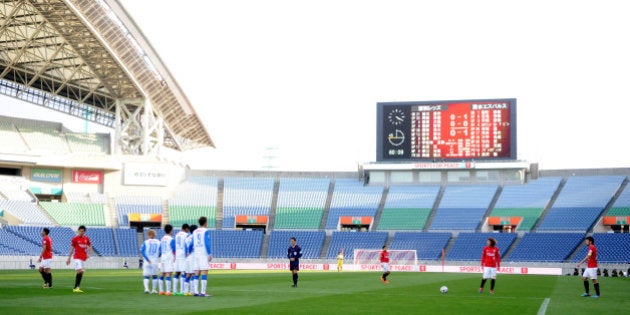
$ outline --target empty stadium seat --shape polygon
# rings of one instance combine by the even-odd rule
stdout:
[[[135,229],[123,228],[115,228],[112,232],[116,235],[118,252],[119,256],[127,257],[138,256],[140,252],[140,250],[137,237],[137,233]]]
[[[169,201],[169,213],[170,223],[174,226],[180,226],[185,223],[191,224],[196,223],[199,217],[204,216],[208,217],[208,228],[214,228],[216,225],[217,199],[218,191],[218,179],[213,177],[196,177],[191,178],[179,185],[174,195]]]
[[[630,234],[626,233],[595,233],[591,235],[595,238],[595,246],[598,248],[597,259],[599,263],[609,263],[626,264],[630,262]],[[588,247],[582,243],[581,247],[578,252],[574,257],[572,261],[577,262],[581,261],[587,255]]]
[[[630,216],[630,187],[626,186],[615,201],[615,202],[605,215],[607,216]]]
[[[504,187],[490,215],[494,217],[522,217],[522,221],[518,227],[518,231],[528,231],[533,228],[543,211],[547,206],[558,187],[561,181],[561,177],[546,177],[533,180],[523,185],[513,185]]]
[[[497,240],[497,246],[500,250],[501,256],[503,257],[513,243],[517,239],[517,234],[513,233],[459,233],[452,246],[446,256],[446,260],[453,261],[480,260],[482,251],[487,244],[487,240],[490,236]]]
[[[211,230],[210,236],[211,240],[213,257],[218,258],[258,258],[261,256],[261,252],[263,239],[263,232],[260,230]]]
[[[128,216],[130,213],[153,214],[162,214],[162,201],[160,197],[146,196],[115,196],[117,215],[118,213],[118,222],[120,226],[128,226],[129,222]]]
[[[381,250],[382,246],[386,244],[388,233],[386,232],[348,232],[334,231],[331,237],[328,250],[326,256],[327,259],[333,259],[338,255],[339,250],[344,249],[344,258],[349,262],[354,259],[354,249],[368,249]]]
[[[466,186],[448,186],[445,191],[434,217],[429,230],[435,231],[446,230],[467,230],[472,231],[476,230],[496,193],[498,187],[494,185],[485,185],[472,186],[468,185]]]
[[[433,260],[440,259],[442,255],[442,250],[445,249],[451,237],[451,233],[441,232],[396,232],[389,247],[392,250],[416,250],[417,260]]]
[[[0,200],[0,208],[6,211],[15,217],[21,220],[23,224],[42,225],[52,225],[53,223],[40,209],[37,205],[28,201],[4,200]]]
[[[287,259],[287,250],[290,244],[290,238],[295,236],[297,243],[302,249],[303,259],[319,259],[326,236],[324,231],[302,231],[298,230],[288,231],[285,230],[281,231],[275,230],[270,232],[269,245],[268,247],[267,258],[274,258],[278,259],[282,258]]]
[[[526,233],[510,255],[504,260],[509,261],[538,262],[564,262],[584,239],[585,233]]]
[[[273,196],[274,179],[270,178],[224,178],[223,206],[223,215],[222,228],[234,228],[235,215],[269,215],[271,208],[271,204]]]
[[[105,216],[103,204],[89,203],[71,203],[49,202],[40,202],[40,204],[56,222],[62,225],[73,226],[85,225],[86,226],[105,226]]]
[[[324,212],[330,183],[329,179],[288,178],[287,178],[279,180],[279,189],[274,228],[279,229],[319,229]]]
[[[383,194],[383,187],[375,186],[364,186],[362,181],[354,179],[336,179],[328,217],[326,224],[326,229],[336,229],[338,225],[340,216],[356,216],[354,217],[368,216],[375,217]]]
[[[391,186],[382,212],[379,224],[377,230],[422,230],[424,227],[432,209],[440,188],[436,186]]]
[[[600,216],[607,205],[612,199],[625,179],[625,176],[605,176],[579,176],[569,177],[558,197],[538,228],[539,231],[586,231],[593,225]]]

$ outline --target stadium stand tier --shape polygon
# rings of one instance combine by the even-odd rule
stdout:
[[[596,233],[592,234],[595,240],[595,244],[598,249],[597,256],[598,263],[617,263],[626,264],[630,263],[630,234],[626,233]],[[587,256],[588,246],[582,245],[572,260],[574,262],[578,262]]]
[[[571,254],[584,239],[585,233],[526,233],[510,255],[504,260],[509,261],[540,262],[562,262],[569,258]]]
[[[42,225],[53,225],[53,223],[39,207],[35,204],[29,201],[13,200],[0,200],[0,209],[4,210],[20,220],[21,220],[23,224]]]
[[[610,209],[606,212],[606,216],[630,216],[630,189],[626,186],[619,195]]]
[[[119,256],[123,256],[127,257],[132,256],[138,256],[140,251],[139,249],[137,233],[135,229],[123,228],[114,228],[113,231],[117,241],[117,247]]]
[[[326,225],[326,229],[335,229],[338,227],[340,216],[363,217],[361,216],[375,217],[382,198],[384,188],[380,186],[364,186],[362,181],[354,179],[337,179],[335,183]]]
[[[235,219],[237,215],[247,215],[251,216],[262,215],[269,215],[273,196],[274,183],[274,179],[270,178],[234,178],[228,177],[224,179],[223,206],[223,211],[222,228],[235,228]]]
[[[130,213],[151,214],[162,214],[162,200],[160,197],[142,196],[119,196],[115,198],[118,217],[118,222],[120,226],[129,226],[129,220],[128,216]]]
[[[16,128],[11,122],[5,121],[0,121],[0,139],[2,139],[3,145],[3,151],[15,153],[22,153],[28,151],[29,149],[19,132]]]
[[[325,231],[311,231],[295,230],[291,231],[285,230],[275,230],[270,232],[269,244],[268,249],[267,258],[278,258],[287,259],[287,250],[290,244],[290,238],[295,237],[298,245],[300,245],[302,249],[303,259],[316,259],[320,257],[322,249],[326,236]]]
[[[212,247],[213,257],[220,258],[232,257],[235,258],[258,258],[261,256],[261,252],[263,240],[263,234],[262,230],[211,230],[211,235],[210,233]]]
[[[110,152],[110,134],[84,133],[66,131],[60,123],[23,119],[16,119],[9,117],[0,116],[0,137],[3,141],[3,151],[14,153],[49,153],[66,154],[70,153],[77,154],[104,155]]]
[[[464,186],[447,186],[434,218],[429,228],[432,231],[454,230],[471,231],[476,230],[496,193],[498,188],[496,185],[483,185],[475,186],[468,185]]]
[[[332,233],[328,250],[326,256],[327,259],[334,259],[342,248],[344,251],[344,258],[348,261],[354,260],[354,249],[373,249],[378,250],[382,249],[382,246],[386,244],[388,233],[386,232],[344,232],[336,231]]]
[[[21,177],[13,176],[0,176],[0,200],[24,201],[33,202],[35,201],[32,195],[28,193],[27,189],[29,185],[27,180]]]
[[[451,232],[397,232],[394,236],[390,245],[389,244],[389,249],[394,250],[416,250],[417,260],[435,260],[441,258],[442,252],[446,247],[451,237]]]
[[[71,133],[67,132],[65,135],[71,152],[75,153],[98,154],[105,154],[109,153],[109,136],[102,134],[78,133]]]
[[[185,223],[191,224],[197,221],[199,217],[204,216],[208,217],[208,228],[214,228],[216,225],[218,185],[218,178],[191,178],[179,185],[174,195],[169,201],[169,209],[170,223],[175,227],[183,225]]]
[[[522,221],[518,227],[518,231],[528,231],[532,229],[544,210],[548,205],[557,189],[562,179],[561,177],[549,177],[535,180],[529,182],[525,185],[513,185],[504,187],[491,213],[491,216],[500,217],[522,217]]]
[[[587,253],[582,241],[602,214],[617,216],[630,216],[630,188],[619,191],[627,177],[595,175],[591,176],[543,177],[521,185],[483,185],[423,186],[419,185],[391,186],[386,190],[381,186],[366,186],[356,179],[302,178],[283,178],[189,177],[177,187],[168,201],[169,221],[175,228],[173,236],[184,223],[195,224],[199,216],[207,216],[212,239],[213,253],[215,258],[268,259],[285,259],[290,237],[296,237],[303,249],[304,259],[334,259],[340,249],[344,249],[346,260],[352,261],[355,249],[379,250],[389,241],[390,250],[416,250],[418,260],[440,260],[443,250],[447,261],[478,261],[487,237],[496,237],[504,261],[553,263],[578,261]],[[67,202],[33,202],[31,194],[16,187],[28,187],[19,177],[0,176],[0,199],[0,209],[21,221],[19,225],[4,225],[0,229],[0,254],[37,256],[41,250],[41,227],[51,228],[55,255],[66,255],[77,225],[86,225],[97,255],[109,257],[138,257],[141,237],[134,228],[128,228],[128,213],[163,214],[163,200],[159,197],[135,196],[113,196],[115,210],[108,208],[105,194],[64,191]],[[601,263],[623,263],[630,260],[630,234],[594,233]],[[486,213],[490,216],[508,217],[517,216],[523,217],[518,233],[479,233]],[[234,230],[235,215],[274,215],[275,223],[267,229],[268,239],[262,230]],[[337,231],[339,216],[374,216],[381,218],[371,231]],[[108,211],[116,211],[121,228],[105,226]],[[223,203],[223,224],[217,227],[219,207]],[[165,234],[161,228],[155,228],[159,239]]]
[[[319,229],[325,210],[330,183],[329,179],[289,178],[283,178],[279,180],[279,187],[274,229]]]
[[[446,260],[455,261],[480,260],[483,247],[487,245],[487,240],[490,236],[497,240],[497,246],[500,250],[502,258],[517,238],[517,234],[513,233],[460,233],[455,240],[455,241],[446,256]]]
[[[63,134],[59,131],[46,126],[35,125],[25,126],[17,126],[17,128],[31,150],[35,152],[55,153],[60,154],[66,154],[70,152],[68,144]]]
[[[539,231],[585,231],[589,229],[601,215],[607,205],[612,199],[626,177],[624,176],[576,176],[567,178],[566,183],[552,207],[547,214],[538,228]]]
[[[40,206],[58,223],[62,225],[73,226],[85,225],[88,226],[105,226],[105,216],[103,204],[91,203],[71,203],[49,202],[40,202]]]
[[[423,230],[434,204],[440,189],[438,186],[391,186],[389,190],[377,229],[380,230]]]

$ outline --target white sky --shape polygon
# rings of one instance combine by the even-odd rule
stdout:
[[[496,98],[518,98],[518,159],[539,163],[542,169],[630,166],[630,147],[626,138],[629,123],[630,51],[628,10],[624,1],[433,1],[255,0],[119,0],[140,28],[191,101],[217,146],[217,150],[203,150],[188,156],[193,167],[254,169],[266,164],[267,147],[276,158],[272,164],[282,169],[299,170],[356,170],[357,163],[376,161],[376,102]]]
[[[305,169],[356,169],[357,162],[376,161],[376,102],[515,97],[518,103],[518,158],[540,163],[541,169],[630,166],[630,149],[626,137],[629,119],[630,61],[630,21],[625,1],[374,1],[218,0],[212,1],[120,0],[187,94],[217,145],[215,160],[233,162],[236,167],[259,167],[264,147],[276,147],[279,167]]]

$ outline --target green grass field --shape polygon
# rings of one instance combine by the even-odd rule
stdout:
[[[209,291],[211,298],[147,295],[143,293],[141,270],[88,270],[82,280],[83,295],[70,292],[74,283],[74,272],[70,270],[54,270],[54,289],[46,290],[40,288],[43,282],[37,271],[3,270],[0,274],[0,314],[198,314],[210,312],[214,314],[399,314],[538,314],[545,299],[549,299],[546,314],[568,314],[572,315],[605,313],[622,314],[630,309],[630,278],[601,278],[602,297],[598,299],[579,297],[583,290],[581,278],[572,276],[499,275],[495,295],[476,293],[480,280],[480,274],[404,273],[392,273],[389,284],[380,283],[380,273],[348,272],[301,272],[299,288],[291,288],[291,276],[289,272],[211,271],[209,277]],[[438,291],[441,284],[449,287],[449,293],[444,295]]]

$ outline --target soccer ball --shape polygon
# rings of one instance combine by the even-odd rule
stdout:
[[[446,294],[448,291],[448,287],[446,286],[442,286],[440,287],[440,291],[442,294]]]

